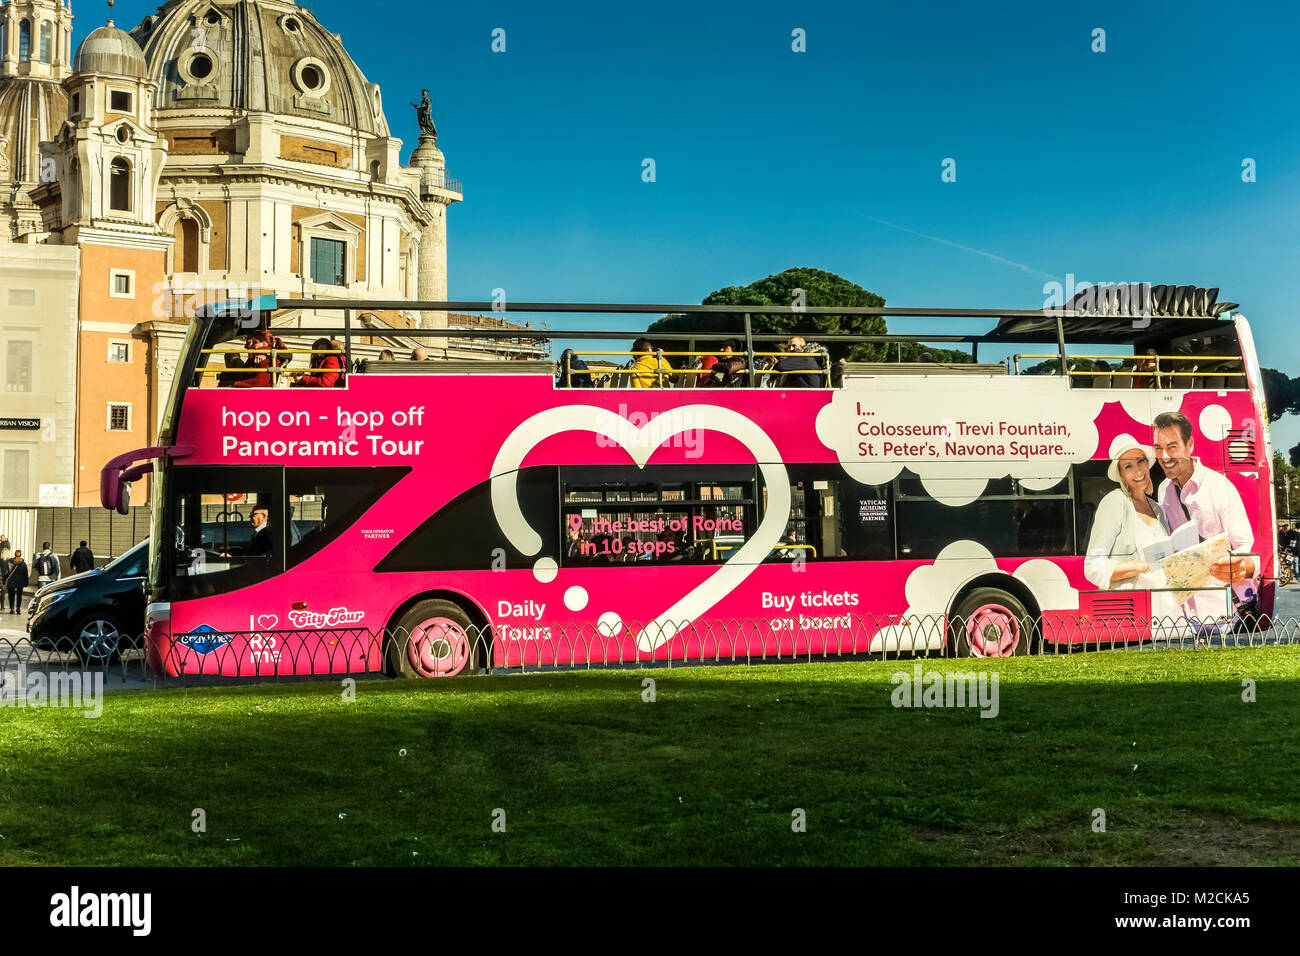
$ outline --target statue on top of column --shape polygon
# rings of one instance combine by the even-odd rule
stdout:
[[[436,137],[436,129],[432,115],[432,104],[428,89],[422,89],[422,96],[419,104],[410,104],[417,111],[417,120],[422,134],[426,134]]]

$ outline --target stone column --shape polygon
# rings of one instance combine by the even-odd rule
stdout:
[[[431,217],[431,221],[422,231],[419,251],[417,281],[417,296],[420,301],[446,301],[448,290],[447,271],[445,206],[437,201],[424,200],[422,204]],[[445,328],[448,323],[446,312],[423,311],[420,322],[420,328]]]
[[[431,219],[421,232],[418,257],[417,298],[426,301],[445,301],[448,295],[446,210],[451,203],[461,201],[462,196],[458,190],[449,188],[452,184],[446,178],[445,158],[436,145],[436,134],[421,133],[416,149],[412,153],[410,167],[420,171],[420,202]],[[421,312],[419,328],[444,328],[448,325],[446,312]]]

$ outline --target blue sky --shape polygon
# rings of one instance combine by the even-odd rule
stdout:
[[[427,85],[450,173],[465,182],[465,200],[448,214],[451,298],[485,299],[499,286],[513,299],[696,302],[713,289],[801,265],[838,272],[900,306],[1036,308],[1048,278],[1216,285],[1252,319],[1263,363],[1300,375],[1293,307],[1300,255],[1300,138],[1294,64],[1300,14],[1294,5],[1175,2],[813,4],[743,3],[375,5],[319,0],[311,9],[343,42],[369,79],[382,85],[389,123],[408,154],[418,135],[411,103]],[[1300,442],[1300,420],[1273,426],[1275,448]],[[116,8],[118,20],[136,22],[153,7],[129,0]],[[941,162],[956,159],[957,182],[941,183]],[[78,37],[101,18],[81,6]],[[806,30],[807,53],[791,51],[793,29]],[[506,53],[491,52],[492,30],[506,30]],[[1105,29],[1106,53],[1092,53],[1093,28]],[[1245,157],[1257,163],[1257,182],[1241,182]],[[644,158],[655,159],[657,182],[641,181]]]

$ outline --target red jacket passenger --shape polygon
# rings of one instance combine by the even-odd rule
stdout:
[[[275,384],[270,369],[272,364],[269,352],[273,349],[281,353],[288,348],[283,341],[268,330],[261,330],[249,335],[246,340],[245,347],[250,353],[245,368],[260,370],[253,374],[243,374],[230,386],[236,388],[271,387]],[[281,366],[289,364],[290,355],[277,355],[276,365]]]
[[[312,387],[331,388],[337,385],[342,373],[342,361],[337,355],[323,356],[320,364],[313,362],[313,371],[303,375],[298,382],[292,383],[297,387]]]
[[[343,369],[342,344],[323,337],[316,340],[312,346],[311,371],[303,375],[300,380],[293,383],[295,387],[331,388],[339,385]]]

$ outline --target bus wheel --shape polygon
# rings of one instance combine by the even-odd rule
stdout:
[[[1029,654],[1033,630],[1033,619],[1021,601],[1012,595],[997,588],[981,587],[972,591],[961,600],[949,619],[948,638],[951,651],[958,657],[1005,657]]]
[[[478,631],[465,611],[455,603],[445,600],[426,600],[418,603],[403,616],[397,627],[393,652],[397,660],[400,675],[408,677],[449,677],[476,672],[478,667]]]

